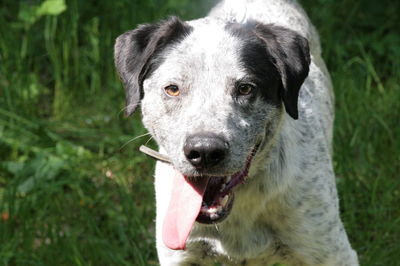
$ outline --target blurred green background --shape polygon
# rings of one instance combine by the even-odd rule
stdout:
[[[112,1],[46,0],[0,0],[0,265],[157,265],[154,238],[153,161],[138,153],[137,148],[148,141],[154,146],[146,132],[141,125],[139,112],[130,118],[123,118],[124,94],[113,65],[113,43],[117,36],[141,23],[154,21],[172,14],[190,19],[205,15],[215,1],[209,0],[116,0]],[[400,1],[304,0],[301,1],[320,33],[324,57],[331,72],[336,94],[336,113],[334,147],[334,161],[339,191],[342,216],[352,244],[359,254],[362,265],[400,265],[400,140],[400,15]]]

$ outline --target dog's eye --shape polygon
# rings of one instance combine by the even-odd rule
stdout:
[[[179,90],[178,86],[174,85],[170,85],[166,87],[165,86],[164,91],[165,91],[167,95],[174,97],[178,96],[180,93],[180,88]]]
[[[238,93],[241,95],[248,95],[252,93],[254,89],[254,86],[250,84],[240,84],[238,87]]]

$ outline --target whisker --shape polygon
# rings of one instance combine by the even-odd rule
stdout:
[[[151,136],[147,141],[145,144],[146,146],[153,138],[153,136]],[[149,132],[149,134],[150,134],[150,133]]]
[[[122,115],[120,114],[124,112],[127,110],[128,106],[123,107],[120,111],[119,109],[118,115]],[[136,104],[136,108],[139,108],[137,107],[141,106],[141,102],[139,102]]]
[[[127,108],[128,107],[126,107],[122,108],[118,113],[118,116],[120,116],[122,112],[123,114]]]
[[[150,134],[148,131],[147,133],[137,136],[128,141],[121,146],[120,149],[121,151],[126,146],[132,142],[140,138],[150,135]],[[151,136],[150,140],[152,138]]]
[[[214,223],[216,231],[219,232],[219,229],[216,223],[215,225]]]

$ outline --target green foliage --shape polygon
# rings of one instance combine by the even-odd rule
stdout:
[[[30,27],[34,23],[43,16],[48,15],[58,15],[66,10],[66,5],[64,0],[46,0],[38,5],[29,4],[24,2],[21,3],[18,15],[18,19],[24,23],[26,27]]]
[[[138,0],[98,1],[58,0],[3,0],[0,17],[0,265],[157,265],[154,240],[154,204],[152,182],[153,162],[136,151],[140,144],[150,140],[150,136],[135,139],[145,133],[138,114],[128,119],[123,119],[124,93],[114,69],[112,48],[115,38],[124,31],[134,28],[138,23],[151,22],[170,15],[177,15],[189,19],[204,15],[214,1]],[[400,119],[400,65],[399,2],[385,0],[380,2],[366,1],[302,0],[306,9],[320,33],[324,57],[331,72],[336,94],[336,114],[334,156],[343,219],[352,243],[359,253],[362,265],[395,265],[399,260],[400,248],[398,244],[400,220],[400,182],[398,175],[400,168],[400,128],[397,123]]]

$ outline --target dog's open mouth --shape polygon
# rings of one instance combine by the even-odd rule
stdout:
[[[188,177],[176,170],[175,173],[170,201],[166,213],[163,226],[163,240],[167,247],[174,249],[184,249],[188,237],[195,221],[208,224],[220,222],[228,216],[233,205],[234,197],[233,189],[244,182],[248,174],[252,160],[256,153],[260,145],[258,144],[253,149],[248,156],[246,160],[245,167],[241,170],[230,176],[210,176]]]
[[[230,177],[210,177],[209,181],[204,194],[200,211],[196,219],[197,222],[208,224],[212,223],[216,223],[221,221],[226,218],[232,208],[234,195],[232,191],[226,191],[225,193],[225,188],[230,185],[232,181],[229,181]]]
[[[237,186],[245,182],[251,163],[253,157],[257,151],[258,145],[257,145],[250,154],[247,159],[246,163],[245,168],[238,172],[230,176],[223,176],[219,177],[215,176],[208,177],[209,180],[205,190],[201,207],[199,214],[196,219],[197,222],[208,224],[212,223],[216,223],[221,221],[228,216],[233,205],[234,198],[234,194],[232,190]]]

